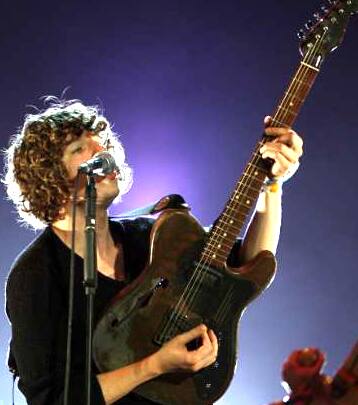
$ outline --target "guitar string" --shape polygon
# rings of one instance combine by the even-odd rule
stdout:
[[[233,197],[230,202],[228,205],[229,209],[233,210],[236,208],[232,206],[233,205],[232,203],[234,200],[233,198],[235,198],[235,194],[234,192]],[[290,91],[290,87],[286,93],[292,94],[292,92]],[[282,106],[286,101],[287,100],[283,100],[281,103]],[[277,120],[279,116],[277,113],[275,116],[276,117],[275,119]],[[293,84],[297,84],[297,79],[296,81],[292,81]],[[253,189],[257,191],[258,191],[258,189],[254,187],[251,187]],[[295,92],[294,91],[292,96],[291,97],[291,98],[294,97]],[[213,244],[214,243],[210,243],[206,246],[209,246]],[[303,72],[298,72],[298,74],[296,74],[297,77],[299,73],[301,73]],[[261,154],[257,157],[261,158]],[[261,141],[260,146],[263,144]],[[305,68],[303,69],[307,71],[307,69]],[[240,189],[238,189],[238,192],[240,192]],[[229,208],[230,205],[231,203],[231,208],[230,206]],[[289,86],[292,87],[292,83],[291,86]],[[247,172],[243,173],[246,174],[246,173]],[[242,181],[241,183],[243,183]],[[249,187],[251,186],[247,186]],[[226,225],[228,225],[227,223]],[[220,234],[219,236],[221,236]],[[302,71],[302,68],[301,69]],[[257,152],[256,153],[257,155]]]
[[[227,302],[225,302],[225,305],[221,307],[220,313],[217,313],[215,318],[219,324],[224,321],[225,318],[227,314],[226,313],[226,312],[228,308]],[[318,73],[318,70],[316,74],[313,78],[312,82],[312,84],[315,79]],[[282,105],[285,103],[285,99],[283,99],[280,105]],[[276,117],[276,121],[279,115],[280,114],[275,115]],[[278,113],[283,110],[282,109],[278,110]],[[291,99],[295,97],[294,94],[291,98]],[[323,43],[323,37],[322,39],[322,45]],[[288,113],[290,113],[290,112],[288,109]],[[280,116],[280,120],[281,122],[281,118]],[[319,47],[318,50],[320,49]],[[299,85],[298,86],[299,88]],[[287,96],[287,93],[286,94]]]
[[[286,92],[285,96],[283,98],[280,102],[279,107],[284,107],[282,108],[278,108],[276,113],[273,119],[275,121],[282,121],[280,114],[283,111],[288,111],[288,115],[293,113],[285,106],[289,107],[292,100],[295,96],[297,94],[295,91],[291,91],[291,86],[295,87],[296,85],[299,86],[299,84],[297,84],[298,79],[297,78],[292,80],[291,85]],[[254,191],[258,191],[257,187],[253,187],[247,186],[250,188],[254,190]],[[209,247],[213,245],[213,243],[209,242],[207,246]],[[312,68],[307,67],[306,72],[310,70]],[[232,198],[230,202],[227,207],[232,209],[233,208],[228,206],[231,202],[232,204]],[[287,99],[291,99],[288,103]],[[298,71],[296,75],[297,77],[299,72]],[[305,62],[305,59],[303,59],[303,62]],[[299,66],[302,68],[302,65]],[[244,176],[246,173],[245,171]],[[221,244],[220,241],[219,244]],[[304,67],[305,69],[305,64]],[[261,148],[261,143],[260,146]]]
[[[283,100],[282,100],[280,105],[285,105],[287,101],[288,98],[291,98],[295,96],[296,92],[296,91],[291,92],[291,87],[297,86],[300,87],[299,84],[298,77],[303,76],[302,71],[306,72],[310,70],[310,68],[306,68],[304,64],[302,69],[302,63],[296,75],[296,80],[293,81],[291,85],[287,91],[286,95]],[[285,115],[285,110],[279,110],[278,109],[278,114],[275,114],[275,118],[277,121],[280,117],[280,122],[282,119],[280,115],[280,111],[284,111],[284,114],[281,114],[283,116]],[[310,53],[314,54],[315,49],[313,49],[308,53],[308,57],[304,58],[304,61],[309,59],[310,55]],[[215,236],[219,236],[223,237],[222,236],[219,232],[219,235],[215,235],[215,231],[211,240],[215,239]],[[229,207],[231,210],[235,210],[235,206],[231,207],[233,206]],[[225,226],[229,225],[225,222],[225,220],[220,221],[223,222]],[[291,96],[291,97],[287,97],[288,94],[292,95]],[[239,189],[237,194],[239,194],[241,190]],[[317,41],[316,46],[320,43]],[[262,143],[263,142],[260,142],[260,147]],[[206,261],[212,261],[207,259]],[[261,158],[260,154],[258,157]],[[254,163],[256,163],[255,160],[254,158]],[[232,199],[231,202],[232,204]],[[230,202],[229,205],[230,206]]]
[[[286,106],[286,105],[291,103],[291,100],[295,98],[297,93],[297,88],[300,88],[300,81],[297,81],[298,73],[296,78],[297,79],[292,82],[296,88],[294,91],[291,91],[290,86],[286,93],[285,97],[282,99],[279,105],[282,106]],[[286,115],[291,113],[292,112],[288,109],[282,109],[283,108],[279,109],[275,115],[275,120],[285,121],[282,119]],[[310,58],[310,57],[314,55],[316,49],[312,49],[312,51],[307,54],[303,60],[303,62],[308,62]],[[312,69],[313,68],[308,67],[308,69],[301,69],[300,73],[301,77],[305,75],[308,71]],[[324,42],[322,37],[321,41],[317,41],[315,47],[313,48],[320,48],[320,43]],[[305,71],[304,75],[301,75],[302,71]],[[287,110],[287,113],[282,114],[282,112],[284,112]],[[219,243],[223,243],[220,240]],[[314,76],[313,81],[315,78]]]
[[[297,87],[301,87],[300,86],[297,82],[297,77],[295,81],[295,79],[293,80],[291,85],[286,92],[286,96],[282,99],[280,104],[281,106],[291,102],[292,101],[287,101],[287,99],[291,99],[291,100],[296,97],[297,92],[296,92]],[[275,114],[275,120],[279,120],[278,119],[279,116],[281,121],[280,113],[282,109],[280,111],[278,108],[278,112],[279,113]],[[303,69],[307,72],[312,69],[308,67],[306,69],[304,64],[304,68],[301,67],[301,74]],[[251,185],[249,185],[245,188],[250,188],[255,190],[258,191],[258,189],[254,187],[251,187]],[[294,91],[290,91],[290,87],[292,87],[292,83],[294,88],[295,86],[296,88]],[[234,201],[232,198],[230,202],[228,205]],[[308,62],[308,57],[312,55],[306,55]],[[234,208],[232,207],[228,207],[232,210]],[[212,243],[209,243],[208,246],[212,245]],[[298,76],[299,72],[297,72],[296,76]],[[288,111],[289,114],[292,111]],[[259,155],[259,158],[261,158],[261,155]],[[260,143],[260,147],[261,145],[263,143]],[[316,42],[319,44],[319,41]],[[305,59],[302,61],[305,62]],[[246,173],[245,171],[244,176]],[[290,96],[287,95],[289,94]]]
[[[184,310],[184,305],[181,305],[181,302],[183,298],[185,302],[185,296],[186,292],[185,290],[186,290],[190,289],[195,291],[193,291],[191,299],[187,305],[188,306],[190,306],[190,301],[192,302],[194,298],[193,296],[197,294],[195,293],[198,292],[194,290],[195,287],[195,281],[197,281],[200,284],[201,279],[205,276],[203,274],[199,274],[199,277],[195,277],[195,274],[197,269],[201,266],[203,266],[203,263],[199,263],[202,262],[204,261],[202,259],[201,259],[197,265],[196,270],[195,270],[194,271],[192,276],[191,279],[187,285],[187,288],[185,289],[183,293],[180,300],[179,300],[177,305],[176,305],[174,314],[179,314],[175,316],[178,320],[178,317],[183,310],[179,310],[180,306],[182,306]],[[309,68],[305,68],[305,64],[303,69],[302,68],[302,63],[296,74],[297,78],[302,72],[299,70],[306,70],[307,71],[311,69]],[[290,87],[292,87],[293,84],[297,84],[294,79],[291,84],[291,85],[288,90],[287,91],[286,95],[283,100],[281,104],[282,104],[285,102],[285,98],[287,98],[287,95],[290,94]],[[314,55],[315,47],[312,47],[310,51],[306,56],[309,56],[307,57],[307,61],[309,59],[308,57],[311,56],[310,53],[313,55]],[[194,285],[189,287],[193,279],[194,279]],[[276,120],[277,120],[279,115],[277,114],[275,114]],[[203,262],[210,262],[212,261],[207,259]],[[199,273],[205,273],[205,268]],[[260,140],[259,145],[261,148],[262,141],[261,142]],[[225,221],[221,221],[225,224],[224,225],[229,225],[224,223],[226,222]],[[239,191],[235,194],[239,194],[240,190],[237,190]],[[163,331],[165,335],[166,332],[167,331]],[[305,62],[306,57],[303,59]],[[194,277],[197,279],[198,280],[195,280]],[[169,325],[170,321],[170,319],[168,323]],[[221,236],[220,234],[217,236]],[[214,237],[216,236],[218,235],[214,235]],[[319,43],[319,41],[316,42]],[[256,150],[255,153],[256,155]],[[190,297],[189,295],[188,298]],[[167,329],[169,328],[164,328]]]
[[[185,307],[190,307],[199,289],[201,281],[207,271],[205,267],[212,262],[212,258],[205,258],[201,257],[186,287],[172,313],[163,331],[164,336],[166,334],[171,322],[173,327],[175,327],[175,322],[184,312]],[[290,88],[296,85],[300,89],[300,85],[298,79],[299,76],[304,77],[307,72],[311,70],[311,68],[306,66],[301,63],[299,68],[286,93],[280,105],[284,105],[289,98],[293,99],[296,95],[295,91],[290,91]],[[315,56],[316,47],[323,41],[324,34],[309,51],[303,59],[303,62],[309,62],[309,58]],[[255,152],[255,157],[251,160],[254,164],[258,162],[261,157],[258,153],[259,148],[266,142],[265,138],[259,142]],[[279,116],[281,121],[287,114],[284,109],[278,109],[278,112],[274,118],[277,122]],[[219,231],[216,235],[214,229],[214,233],[210,235],[210,239],[214,239],[218,236],[222,238],[222,235]],[[240,189],[240,183],[238,189],[233,195],[235,197],[238,195],[244,195]],[[228,227],[230,225],[224,221],[221,221],[224,226]],[[228,207],[230,210],[235,211],[235,203],[234,206]],[[247,175],[250,177],[249,171],[253,169],[249,169]],[[232,198],[228,205],[229,206],[232,202]],[[282,119],[280,113],[282,110]],[[199,285],[197,288],[195,284]],[[205,247],[206,249],[210,244]]]

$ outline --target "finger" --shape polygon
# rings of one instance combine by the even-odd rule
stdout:
[[[275,158],[275,162],[272,167],[271,171],[273,176],[280,176],[286,173],[291,164],[282,154],[277,154]]]
[[[261,153],[263,158],[269,157],[275,159],[275,155],[277,154],[281,154],[288,160],[292,163],[296,163],[298,160],[300,156],[300,154],[291,148],[290,149],[287,145],[280,143],[266,143],[260,150]],[[271,156],[266,156],[268,152],[273,152],[269,155]]]
[[[291,132],[294,132],[291,128],[287,127],[274,127],[268,126],[270,127],[265,128],[264,133],[269,136],[273,136],[277,137],[278,136],[287,134]]]
[[[214,352],[214,348],[212,343],[207,332],[201,336],[202,340],[202,345],[197,349],[194,351],[197,353],[198,359],[200,359],[206,357],[210,355]]]
[[[209,329],[211,330],[208,330],[208,335],[211,342],[213,346],[215,355],[217,355],[219,347],[218,342],[218,340],[213,330]]]
[[[263,149],[266,145],[277,144],[285,144],[298,153],[299,157],[302,156],[303,152],[303,142],[302,138],[293,131],[289,131],[289,132],[282,135],[279,135],[271,141],[267,142],[263,145]]]
[[[198,351],[200,355],[204,358],[205,357],[212,357],[216,358],[218,353],[218,342],[215,334],[212,330],[208,330],[205,337],[203,341],[205,341],[205,347],[204,344],[200,347]]]
[[[201,337],[202,339],[202,346],[200,347],[206,347],[211,348],[212,346],[211,340],[210,340],[208,332],[208,328],[205,332],[206,333],[203,333]]]
[[[265,116],[264,120],[264,124],[265,128],[269,127],[272,122],[272,117],[270,116]]]
[[[200,337],[203,337],[207,330],[207,327],[204,325],[202,324],[192,329],[177,336],[177,339],[181,341],[180,342],[184,344],[188,343],[193,340]]]
[[[273,142],[276,142],[283,143],[289,146],[295,150],[302,153],[303,147],[303,141],[301,137],[295,132],[294,131],[290,131],[286,134],[280,135],[273,140]]]
[[[212,355],[209,355],[200,359],[194,363],[192,367],[193,371],[197,371],[203,368],[207,367],[212,364],[216,361],[216,355],[210,354]]]

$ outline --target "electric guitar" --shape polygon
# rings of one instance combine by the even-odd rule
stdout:
[[[262,159],[259,150],[270,137],[264,136],[256,146],[254,152],[222,212],[208,234],[193,216],[186,210],[164,210],[153,225],[151,233],[149,262],[142,274],[127,290],[121,291],[97,325],[93,337],[94,359],[99,370],[105,372],[133,363],[157,351],[160,346],[175,336],[202,323],[214,330],[219,342],[218,358],[214,364],[196,373],[168,373],[139,386],[135,390],[139,395],[164,405],[178,405],[211,404],[224,394],[232,379],[237,359],[237,329],[239,320],[248,304],[267,288],[275,276],[276,264],[274,256],[268,251],[263,251],[250,262],[239,268],[227,267],[227,259],[236,239],[256,202],[264,182],[270,171],[271,163]],[[300,48],[302,59],[273,116],[272,126],[291,128],[319,72],[324,58],[341,43],[350,16],[358,10],[358,0],[333,1],[321,15],[315,15],[317,21],[306,26],[307,30],[299,33],[301,39]]]

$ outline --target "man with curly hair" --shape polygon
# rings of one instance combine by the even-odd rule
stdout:
[[[6,309],[12,328],[9,363],[19,376],[19,387],[31,405],[63,404],[69,283],[68,279],[73,211],[71,197],[79,165],[91,158],[94,154],[110,147],[119,171],[96,178],[97,198],[96,215],[98,287],[95,295],[94,316],[95,322],[113,297],[141,273],[148,258],[151,221],[141,218],[126,223],[109,220],[107,210],[111,203],[129,190],[132,182],[131,171],[126,162],[123,148],[112,132],[109,124],[96,107],[86,106],[76,100],[65,102],[56,101],[46,110],[26,117],[21,131],[12,140],[7,152],[7,170],[5,181],[9,197],[14,201],[21,219],[35,228],[45,227],[42,233],[16,258],[9,275],[6,292]],[[149,404],[154,403],[131,392],[139,385],[162,374],[177,370],[195,372],[213,363],[217,357],[218,345],[215,333],[203,324],[172,339],[152,355],[132,364],[104,373],[93,367],[91,401],[93,405],[112,404]],[[81,275],[85,246],[83,230],[85,220],[84,183],[81,183],[76,204],[75,263],[72,361],[69,404],[85,404],[84,376],[86,304]],[[276,188],[266,187],[261,193],[255,215],[251,222],[241,247],[238,242],[232,252],[242,264],[247,262],[263,250],[276,251],[281,223],[281,181],[277,181]],[[290,128],[272,128],[266,118],[266,135],[276,135],[275,141],[265,143],[260,151],[263,157],[273,159],[272,175],[278,180],[295,169],[302,154],[302,139]],[[186,344],[196,338],[201,338],[202,344],[200,348],[188,352]]]

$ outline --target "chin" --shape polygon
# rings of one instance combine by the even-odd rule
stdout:
[[[105,179],[98,184],[97,185],[97,200],[100,204],[105,206],[108,208],[114,200],[118,197],[119,193],[118,181],[114,180]]]

